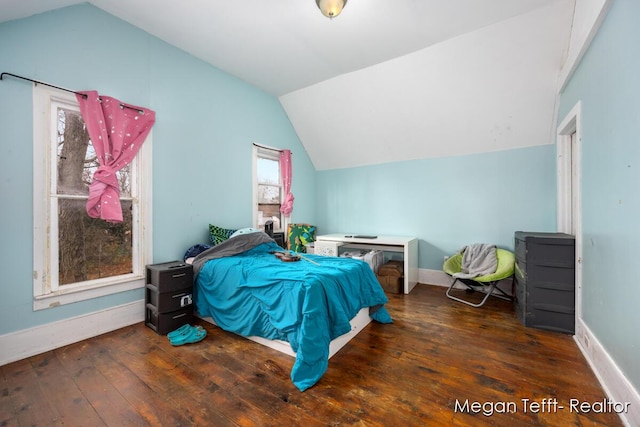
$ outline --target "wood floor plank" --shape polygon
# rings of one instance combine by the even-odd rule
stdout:
[[[0,366],[0,426],[17,425],[17,420],[15,415],[16,409],[14,406],[14,400],[11,395],[9,388],[9,384],[5,376],[5,369]]]
[[[66,425],[72,426],[76,425],[81,426],[85,425],[98,426],[105,425],[93,406],[89,404],[83,393],[77,386],[70,374],[62,367],[53,350],[34,357],[30,358],[31,364],[38,379],[38,383],[42,390],[47,402],[54,406],[60,415],[60,422]]]
[[[166,403],[168,396],[163,395],[154,390],[137,376],[136,372],[126,363],[121,363],[118,359],[113,357],[113,346],[109,344],[107,338],[109,334],[105,334],[95,339],[84,341],[90,346],[95,348],[91,349],[91,358],[95,367],[100,373],[123,397],[134,410],[151,425],[190,425],[188,418],[181,413],[180,409]]]
[[[295,359],[202,322],[208,334],[203,342],[173,347],[165,336],[158,335],[141,323],[2,367],[0,374],[0,423],[8,426],[80,424],[70,418],[70,409],[79,406],[77,416],[88,416],[99,425],[264,426],[475,426],[623,426],[617,413],[577,413],[568,409],[569,398],[589,402],[603,401],[605,394],[570,335],[523,327],[516,317],[511,303],[492,298],[481,308],[470,307],[446,298],[444,288],[418,284],[409,295],[389,295],[388,309],[395,323],[369,325],[331,359],[326,373],[315,386],[301,393],[288,378]],[[553,398],[566,409],[539,411],[526,410],[525,402],[548,402]],[[60,385],[61,397],[52,398],[53,384]],[[481,404],[482,410],[472,410],[465,402]],[[505,411],[507,405],[516,405],[516,411]]]
[[[214,425],[231,424],[237,421],[238,425],[255,425],[247,420],[245,415],[241,413],[220,411],[214,410],[215,406],[208,404],[212,395],[228,395],[227,391],[215,382],[203,375],[200,369],[194,369],[181,361],[175,354],[176,349],[172,347],[161,348],[150,340],[127,340],[127,345],[121,346],[112,355],[122,363],[127,363],[140,379],[157,393],[167,396],[174,406],[180,409],[191,422],[197,425],[205,425],[210,423]],[[193,352],[201,343],[182,347],[182,351]],[[123,342],[112,333],[107,339],[114,344]],[[137,328],[136,337],[142,328]],[[224,409],[229,402],[225,401]]]
[[[106,425],[141,426],[149,425],[146,421],[126,400],[117,390],[102,374],[96,367],[93,359],[100,356],[93,353],[97,350],[85,341],[56,350],[55,354],[60,362],[65,368],[78,387]]]
[[[263,414],[258,419],[259,423],[264,425],[265,420],[274,419],[275,425],[319,425],[315,417],[303,411],[289,411],[289,396],[295,393],[306,398],[311,396],[298,392],[289,379],[289,373],[294,359],[276,351],[254,343],[249,342],[245,339],[205,324],[209,332],[206,342],[213,342],[199,359],[197,352],[188,351],[197,346],[188,346],[171,349],[182,361],[185,365],[196,366],[210,377],[212,381],[217,381],[229,394],[253,407],[253,413]]]
[[[3,369],[8,387],[8,392],[15,409],[15,417],[20,425],[30,426],[33,425],[54,425],[61,424],[61,416],[56,407],[49,402],[40,384],[40,379],[36,374],[33,368],[31,359],[26,359],[3,366]]]

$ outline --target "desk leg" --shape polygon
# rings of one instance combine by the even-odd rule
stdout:
[[[404,293],[407,294],[415,287],[418,281],[418,240],[415,239],[408,242],[404,247],[404,269],[405,273],[404,282]]]

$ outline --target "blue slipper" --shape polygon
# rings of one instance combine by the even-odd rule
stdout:
[[[191,329],[191,325],[187,324],[186,324],[175,330],[168,333],[167,336],[170,339],[178,336],[183,334],[187,332]]]
[[[178,336],[170,340],[171,345],[178,346],[191,343],[195,343],[201,341],[206,337],[207,333],[206,329],[200,328],[191,328],[188,332]]]
[[[187,333],[194,329],[201,330],[204,328],[200,325],[192,326],[190,324],[186,324],[175,330],[168,333],[166,337],[170,339],[175,338]]]

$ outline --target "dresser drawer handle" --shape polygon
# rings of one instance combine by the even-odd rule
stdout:
[[[180,274],[176,274],[172,275],[172,278],[177,278],[186,276],[186,273],[178,273]]]

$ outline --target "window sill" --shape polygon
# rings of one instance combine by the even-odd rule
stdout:
[[[145,277],[134,277],[129,278],[124,281],[116,282],[107,285],[103,284],[99,284],[91,285],[80,288],[64,289],[44,295],[34,297],[33,309],[34,311],[52,308],[64,305],[87,300],[145,287]]]

